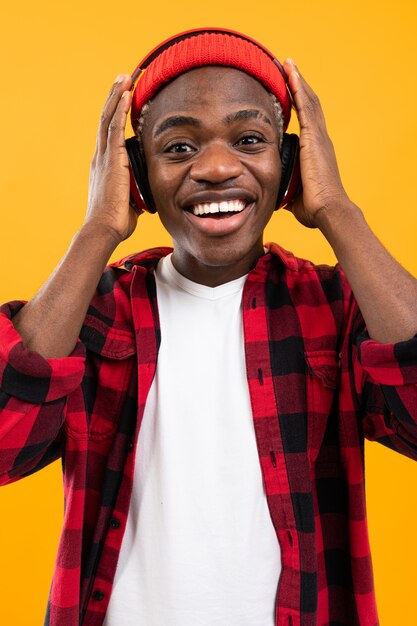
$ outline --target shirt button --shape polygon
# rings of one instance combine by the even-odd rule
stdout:
[[[94,600],[99,601],[103,600],[104,598],[104,592],[100,590],[97,589],[93,592],[93,596]]]
[[[113,529],[117,529],[120,527],[120,523],[119,519],[114,517],[110,521],[110,527]]]

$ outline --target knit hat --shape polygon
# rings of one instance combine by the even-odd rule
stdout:
[[[265,48],[253,40],[232,31],[218,32],[197,31],[189,36],[171,45],[161,45],[162,51],[154,57],[141,74],[133,94],[131,109],[131,117],[132,127],[136,133],[142,106],[171,80],[193,68],[210,65],[233,67],[243,71],[252,76],[263,84],[265,88],[276,96],[283,109],[284,131],[288,126],[291,114],[291,101],[283,74],[279,68],[279,63],[266,53]]]

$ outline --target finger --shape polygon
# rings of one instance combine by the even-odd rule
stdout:
[[[323,111],[319,99],[317,95],[301,74],[293,59],[287,59],[284,63],[284,68],[288,75],[289,85],[297,112],[301,128],[311,124],[312,123],[325,125]]]
[[[125,147],[125,130],[128,112],[131,104],[132,94],[127,90],[123,92],[123,93],[117,105],[116,109],[108,126],[108,135],[106,152],[123,148]]]
[[[290,88],[293,94],[294,95],[302,89],[310,98],[317,98],[317,96],[311,87],[302,75],[294,60],[290,58],[284,62],[284,68],[286,71],[289,78]]]
[[[104,153],[107,145],[108,129],[121,98],[124,92],[130,87],[131,79],[129,75],[125,74],[122,74],[117,76],[115,81],[112,86],[102,112],[98,129],[96,151],[100,154]]]

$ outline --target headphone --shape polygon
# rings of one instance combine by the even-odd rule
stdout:
[[[299,156],[299,137],[294,134],[284,133],[280,156],[282,167],[280,186],[277,198],[275,211],[291,203],[302,190]],[[156,214],[157,210],[152,195],[148,179],[146,162],[139,148],[139,143],[136,136],[126,139],[125,144],[129,159],[130,169],[130,203],[134,208]],[[268,55],[279,70],[283,77],[292,101],[292,97],[288,85],[288,77],[282,66],[272,53],[256,40],[233,30],[218,28],[201,28],[183,32],[166,40],[153,49],[140,63],[132,74],[132,91],[134,91],[136,82],[141,74],[149,65],[155,59],[166,49],[184,39],[204,33],[217,33],[234,35],[255,45]]]

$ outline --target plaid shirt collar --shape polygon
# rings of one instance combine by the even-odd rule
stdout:
[[[106,301],[100,289],[94,298],[87,314],[85,322],[80,335],[81,339],[90,350],[105,357],[114,358],[125,358],[132,355],[136,352],[136,344],[133,327],[133,321],[129,310],[124,311],[125,323],[123,330],[116,324],[114,319],[107,309]],[[109,265],[110,268],[116,268],[122,271],[152,276],[150,280],[154,281],[153,273],[160,259],[173,251],[172,247],[157,247],[127,256]],[[281,264],[289,270],[298,271],[300,260],[277,244],[267,242],[265,246],[269,252],[259,257],[250,273],[257,280],[265,280],[265,276],[274,266],[278,271]],[[152,284],[149,289],[155,290]],[[128,331],[130,325],[132,331]]]

